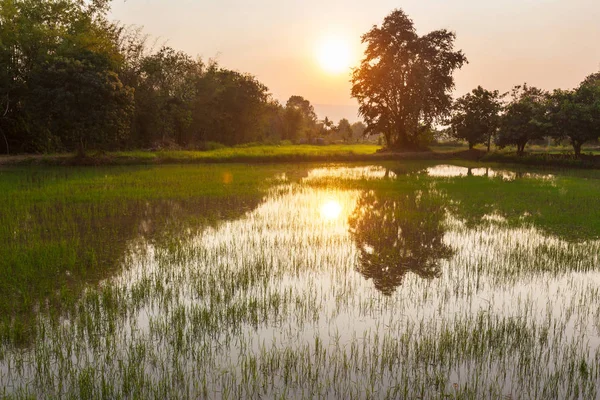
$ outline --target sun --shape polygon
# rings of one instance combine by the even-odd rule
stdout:
[[[348,42],[338,37],[329,37],[324,39],[323,39],[318,48],[317,54],[319,63],[324,70],[330,73],[337,74],[349,71],[351,64],[351,49]]]

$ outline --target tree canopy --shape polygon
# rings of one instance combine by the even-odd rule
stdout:
[[[318,133],[317,117],[309,101],[298,95],[291,96],[285,107],[273,99],[267,88],[252,75],[223,68],[213,61],[204,62],[167,46],[154,50],[141,30],[123,26],[107,21],[110,0],[0,0],[0,98],[0,153],[18,152],[83,151],[90,149],[158,148],[208,148],[215,142],[227,145],[264,141],[313,139]]]
[[[535,87],[526,84],[517,86],[512,90],[511,95],[512,99],[506,107],[500,122],[500,128],[496,143],[500,147],[511,145],[517,146],[517,154],[523,154],[525,147],[529,141],[536,139],[540,139],[548,133],[547,125],[545,123],[545,112],[547,93],[542,90]]]
[[[337,127],[336,129],[338,134],[345,142],[349,142],[352,138],[353,133],[352,131],[352,127],[350,123],[347,119],[343,118],[338,122]]]
[[[576,155],[579,156],[581,152],[581,148],[585,142],[600,138],[600,73],[589,75],[575,90],[555,90],[549,97],[549,102],[547,116],[552,136],[559,140],[563,140],[567,139],[573,147]]]
[[[300,138],[306,138],[309,142],[317,135],[317,116],[311,103],[303,97],[298,95],[292,95],[288,100],[285,107],[285,112],[286,130],[285,139],[292,140],[296,140]]]
[[[450,122],[452,136],[457,139],[467,140],[470,150],[477,144],[484,143],[488,143],[488,152],[492,137],[498,129],[502,107],[501,94],[497,91],[489,91],[479,86],[471,92],[457,99],[453,106],[452,115]]]
[[[117,31],[106,20],[109,2],[105,0],[86,1],[78,0],[36,1],[32,0],[0,0],[0,62],[3,66],[0,78],[0,103],[2,110],[0,128],[7,154],[13,147],[16,151],[55,150],[82,148],[86,143],[113,144],[121,139],[130,113],[131,91],[122,85],[116,72],[122,59],[116,44]]]
[[[527,85],[516,87],[507,106],[500,110],[500,94],[479,87],[453,104],[451,94],[454,84],[453,73],[467,62],[463,53],[454,49],[455,34],[447,30],[438,30],[419,36],[411,19],[401,10],[395,10],[361,37],[367,49],[359,67],[353,71],[351,95],[358,100],[360,114],[365,121],[352,124],[343,118],[337,126],[328,118],[319,121],[310,101],[295,93],[283,105],[274,99],[265,85],[249,74],[224,68],[212,60],[204,61],[167,46],[155,48],[147,43],[149,38],[138,28],[129,28],[107,20],[111,0],[0,0],[0,154],[27,152],[49,152],[99,150],[180,148],[202,149],[255,142],[295,142],[356,141],[366,135],[381,134],[390,149],[420,149],[427,145],[440,123],[450,121],[454,137],[467,141],[469,146],[490,141],[495,134],[498,146],[516,146],[520,155],[531,140],[547,137],[570,142],[578,156],[584,143],[597,139],[600,134],[600,73],[591,74],[574,90],[556,90],[551,94]]]
[[[402,10],[395,10],[385,18],[382,26],[375,26],[361,38],[366,47],[365,56],[352,76],[352,96],[358,100],[360,106],[359,111],[367,125],[366,133],[383,133],[388,147],[396,149],[412,149],[422,147],[423,133],[435,122],[447,114],[452,104],[451,91],[454,87],[453,72],[463,66],[467,61],[462,51],[454,51],[455,34],[446,30],[437,30],[423,36],[417,34],[412,21]]]

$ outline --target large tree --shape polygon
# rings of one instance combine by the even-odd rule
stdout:
[[[457,139],[467,140],[470,150],[477,144],[487,143],[489,153],[492,136],[497,132],[500,119],[500,113],[502,109],[502,99],[499,91],[489,91],[479,86],[471,92],[457,99],[453,107],[452,117],[450,121],[452,136]]]
[[[552,136],[559,140],[567,139],[573,147],[574,151],[578,157],[581,153],[581,148],[585,142],[600,138],[600,72],[587,77],[575,90],[566,91],[564,90],[555,90],[550,96],[547,116],[551,127]]]
[[[499,147],[503,147],[513,145],[517,147],[517,154],[522,155],[527,144],[530,140],[540,139],[549,133],[548,126],[545,115],[546,111],[546,107],[547,93],[542,90],[535,87],[524,84],[515,87],[512,91],[512,98],[510,102],[506,107],[500,123],[500,127],[496,143]]]
[[[296,141],[303,135],[305,130],[304,128],[305,126],[303,113],[299,110],[293,107],[287,107],[283,109],[283,124],[281,138],[285,140]]]
[[[357,121],[359,122],[356,122],[351,125],[352,133],[352,141],[353,141],[357,142],[364,139],[366,129],[366,125],[361,121]]]
[[[163,146],[173,143],[186,146],[191,140],[190,126],[192,122],[192,102],[196,95],[195,83],[201,72],[203,64],[193,60],[186,54],[165,46],[156,53],[142,57],[138,63],[137,79],[131,81],[135,89],[136,111],[134,121],[134,131],[132,137],[133,144],[140,146]]]
[[[264,140],[261,136],[264,131],[265,114],[270,106],[270,99],[267,87],[258,81],[251,75],[220,68],[216,64],[210,65],[197,81],[192,127],[199,142],[211,141],[218,142],[228,145],[233,145]]]
[[[411,19],[401,10],[396,10],[387,16],[381,26],[375,26],[361,38],[366,47],[365,56],[360,65],[352,74],[352,96],[358,99],[360,106],[359,111],[367,125],[367,135],[371,132],[382,132],[388,147],[396,149],[412,149],[422,147],[422,133],[440,118],[446,115],[452,104],[451,91],[454,87],[453,71],[460,68],[467,61],[462,51],[454,51],[455,34],[446,30],[437,30],[423,36],[418,35]]]

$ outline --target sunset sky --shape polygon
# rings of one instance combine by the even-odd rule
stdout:
[[[341,52],[356,65],[361,57],[360,36],[375,24],[379,25],[394,8],[402,8],[414,21],[420,35],[442,27],[457,32],[456,48],[464,50],[470,62],[456,74],[457,95],[461,95],[478,85],[507,92],[513,86],[524,82],[547,89],[574,87],[587,75],[600,69],[600,0],[408,0],[402,2],[385,0],[363,1],[349,0],[305,1],[248,0],[114,0],[112,18],[127,24],[143,26],[145,32],[157,40],[158,45],[164,44],[205,59],[216,58],[222,66],[252,74],[269,87],[275,98],[284,103],[290,95],[302,95],[313,103],[321,119],[326,114],[336,120],[344,116],[352,121],[357,120],[356,103],[350,96],[349,72],[332,72],[324,65],[322,53],[329,43],[338,43],[349,50]]]

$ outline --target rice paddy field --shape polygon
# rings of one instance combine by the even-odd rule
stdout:
[[[0,175],[0,397],[10,399],[40,398],[131,399],[289,399],[600,399],[600,171],[539,170],[493,165],[392,162],[375,164],[179,165],[79,168],[41,167],[3,167]]]

